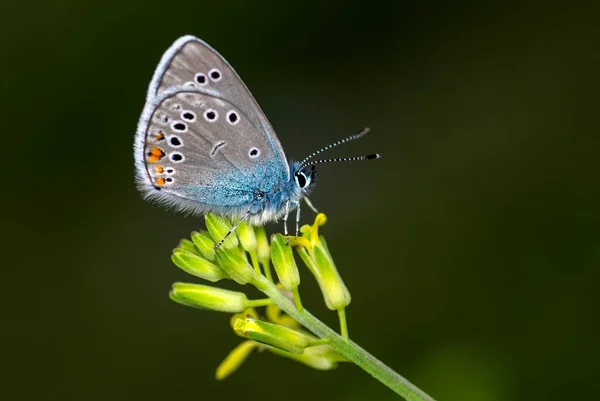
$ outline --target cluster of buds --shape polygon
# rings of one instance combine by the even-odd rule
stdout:
[[[326,221],[325,214],[318,214],[313,225],[301,227],[301,237],[291,237],[289,245],[283,235],[274,233],[269,241],[263,227],[252,227],[243,221],[216,250],[214,245],[232,229],[232,223],[226,219],[209,213],[206,217],[206,231],[192,232],[191,240],[183,239],[172,253],[172,261],[180,268],[190,274],[213,283],[223,280],[232,280],[241,285],[253,285],[260,290],[264,290],[265,281],[271,286],[276,285],[280,292],[293,301],[298,312],[303,312],[299,291],[300,275],[294,256],[294,248],[317,281],[328,308],[339,312],[342,337],[347,337],[345,309],[351,301],[350,294],[339,274],[323,237],[318,233],[319,229]],[[234,333],[246,340],[234,348],[217,369],[216,378],[222,379],[233,373],[254,350],[267,350],[276,354],[305,364],[316,369],[328,370],[347,360],[331,347],[326,339],[321,339],[308,331],[296,320],[282,311],[272,298],[249,299],[244,292],[227,290],[210,285],[186,283],[174,283],[170,295],[171,299],[186,306],[233,314],[230,322]],[[260,313],[258,308],[264,308],[264,312]],[[276,275],[270,270],[273,265]]]

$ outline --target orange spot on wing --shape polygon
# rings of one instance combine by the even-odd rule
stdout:
[[[157,147],[153,147],[148,153],[148,162],[153,163],[154,163],[161,159],[165,154],[161,149]]]
[[[165,179],[161,177],[157,179],[156,184],[160,186],[163,186],[165,183]]]
[[[155,135],[155,139],[156,141],[160,141],[164,139],[164,133],[163,135],[162,131],[158,131]]]
[[[153,147],[150,152],[152,154],[150,155],[161,157],[164,155],[164,152],[160,149],[157,147]]]
[[[159,174],[163,173],[164,170],[162,166],[155,166],[155,172]]]

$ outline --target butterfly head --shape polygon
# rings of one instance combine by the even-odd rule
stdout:
[[[305,167],[301,167],[300,164],[296,164],[292,167],[292,171],[294,171],[293,176],[296,189],[301,192],[305,196],[310,194],[314,188],[317,180],[317,171],[315,165],[310,165]]]

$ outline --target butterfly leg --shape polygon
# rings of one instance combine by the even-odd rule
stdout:
[[[296,230],[295,234],[297,238],[299,235],[299,228],[301,211],[300,202],[297,202],[296,204],[297,208],[296,215]]]
[[[289,244],[289,235],[288,231],[287,222],[289,214],[290,208],[290,202],[289,198],[286,202],[285,207],[285,214],[283,218],[284,222],[284,232],[286,239],[286,244]]]
[[[214,247],[215,250],[219,248],[223,243],[230,235],[231,233],[235,231],[238,226],[249,216],[250,212],[249,210],[228,232],[219,243],[217,243]]]
[[[304,196],[304,198],[303,198],[309,207],[313,211],[317,214],[320,212],[315,208],[311,202],[308,197]]]

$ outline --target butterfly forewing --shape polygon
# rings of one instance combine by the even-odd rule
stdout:
[[[192,36],[184,36],[176,41],[165,53],[154,75],[148,91],[148,102],[155,98],[161,98],[166,93],[176,88],[183,88],[196,90],[230,103],[246,116],[248,120],[259,132],[273,149],[274,159],[289,178],[289,169],[286,158],[280,143],[270,124],[250,92],[234,70],[222,56],[211,47],[199,39]]]

